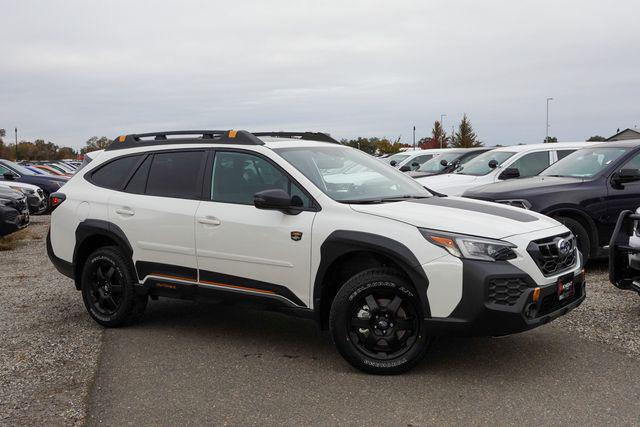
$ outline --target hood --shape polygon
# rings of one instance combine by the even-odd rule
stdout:
[[[460,185],[471,184],[480,178],[478,176],[458,174],[454,173],[444,174],[428,176],[423,178],[419,178],[416,180],[423,185],[434,189],[445,188],[451,186],[456,186]]]
[[[22,193],[7,187],[4,187],[0,186],[0,198],[2,198],[16,200],[22,199],[24,197]]]
[[[418,178],[436,175],[440,173],[436,172],[426,172],[414,171],[410,171],[405,173],[414,179]]]
[[[355,211],[401,221],[418,227],[490,238],[500,239],[515,235],[533,232],[559,226],[559,222],[540,214],[518,208],[492,203],[456,197],[431,197],[429,198],[378,204],[350,205]]]
[[[8,189],[12,189],[9,187],[17,187],[30,189],[34,191],[38,191],[39,187],[35,185],[19,181],[15,181],[3,180],[5,181],[0,181],[0,188]]]
[[[567,186],[574,186],[584,181],[580,178],[566,177],[536,176],[535,177],[505,180],[505,181],[478,186],[468,190],[464,194],[464,196],[486,200],[496,200],[514,198],[520,198],[525,199],[530,195],[539,195],[543,193],[547,194],[556,191],[565,191]]]

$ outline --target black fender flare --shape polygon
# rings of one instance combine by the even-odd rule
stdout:
[[[409,278],[413,285],[425,310],[425,317],[431,317],[427,295],[428,279],[422,268],[420,263],[411,250],[397,240],[371,233],[347,230],[336,230],[329,235],[320,247],[320,263],[314,281],[313,297],[315,310],[319,309],[321,303],[322,289],[325,276],[333,263],[339,258],[351,252],[367,251],[383,255],[391,259],[398,264]]]
[[[75,231],[75,240],[76,242],[73,255],[72,263],[74,270],[74,277],[78,284],[79,274],[79,263],[77,262],[80,255],[79,250],[87,239],[97,236],[104,236],[114,241],[124,252],[126,257],[132,260],[133,251],[132,247],[123,230],[115,224],[104,220],[89,219],[80,222]],[[137,273],[135,267],[134,270],[137,280]]]

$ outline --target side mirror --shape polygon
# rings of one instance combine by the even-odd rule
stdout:
[[[488,162],[488,166],[492,169],[494,169],[498,166],[498,162],[494,159],[493,159]]]
[[[507,168],[499,175],[499,179],[503,179],[504,180],[508,179],[519,178],[520,177],[520,173],[518,169],[519,168]]]
[[[640,181],[640,171],[637,169],[621,169],[621,170],[613,174],[612,179],[613,183],[622,188],[623,184],[638,181]]]
[[[279,210],[287,214],[294,214],[299,213],[294,205],[291,198],[288,193],[281,189],[269,189],[258,192],[254,194],[254,206],[259,209],[270,210]]]
[[[390,165],[392,166],[396,166],[397,162],[396,160],[392,160],[391,162],[390,160]]]
[[[3,174],[4,179],[9,180],[14,180],[16,176],[15,175],[15,174],[9,171],[8,171],[4,173]]]
[[[411,167],[408,165],[402,165],[404,166],[400,167],[400,171],[404,172],[408,172],[411,171]]]
[[[440,165],[444,166],[445,167],[449,165],[450,164],[446,161],[448,160],[443,159],[440,161]]]

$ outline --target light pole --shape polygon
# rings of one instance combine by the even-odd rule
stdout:
[[[18,160],[18,144],[17,131],[18,131],[16,126],[14,132],[15,132],[15,136],[16,154],[16,163]]]
[[[443,135],[441,137],[440,144],[440,148],[442,148],[444,137],[444,133],[443,118],[446,117],[446,114],[441,114],[440,117],[440,123]]]
[[[416,128],[414,124],[413,129],[413,147],[414,151],[416,149],[416,145],[415,134]]]
[[[549,102],[553,100],[554,98],[549,97],[547,98],[546,99],[546,134],[545,141],[543,142],[548,142],[549,136],[549,126],[550,128],[549,121]]]

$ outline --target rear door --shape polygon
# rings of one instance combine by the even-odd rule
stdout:
[[[139,165],[134,173],[127,180],[124,190],[113,194],[109,201],[109,220],[123,230],[133,249],[133,256],[140,281],[149,276],[196,282],[197,278],[197,266],[195,252],[194,218],[202,193],[202,176],[206,162],[207,150],[168,150],[149,154]]]
[[[288,305],[309,306],[310,260],[312,223],[316,214],[313,201],[290,176],[269,159],[254,152],[242,150],[222,150],[217,150],[208,167],[208,197],[198,207],[195,223],[197,255],[201,285],[224,291],[278,299]],[[304,210],[294,215],[275,210],[263,210],[255,208],[253,201],[255,193],[266,189],[282,189],[298,200]]]

